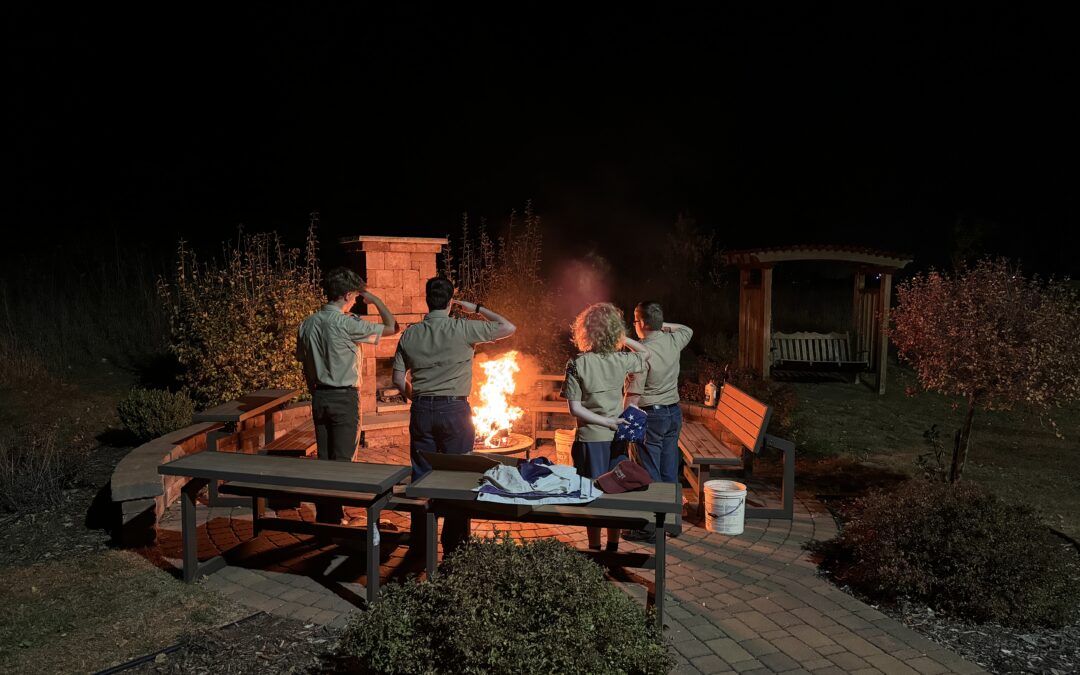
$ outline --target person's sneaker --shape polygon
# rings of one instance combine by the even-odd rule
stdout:
[[[625,530],[623,533],[623,538],[627,540],[642,543],[646,543],[655,544],[655,528],[640,528],[642,529],[630,530]]]

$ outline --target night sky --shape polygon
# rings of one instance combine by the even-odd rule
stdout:
[[[324,248],[345,234],[456,235],[463,212],[498,223],[530,199],[548,224],[549,249],[572,256],[593,248],[625,265],[682,212],[731,248],[807,243],[858,244],[914,253],[922,264],[946,264],[957,224],[982,233],[980,249],[1022,259],[1028,270],[1080,274],[1066,241],[1078,220],[1077,41],[1065,9],[939,3],[920,9],[801,3],[791,7],[755,2],[727,8],[662,4],[591,6],[509,2],[499,9],[377,9],[365,3],[298,3],[198,10],[185,5],[109,15],[97,5],[83,15],[38,4],[8,8],[6,73],[9,195],[4,202],[8,254],[97,238],[168,249],[180,236],[203,245],[227,239],[241,222],[250,231],[275,229],[298,242],[310,211],[320,211]]]

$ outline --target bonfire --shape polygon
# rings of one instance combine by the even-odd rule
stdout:
[[[515,392],[514,375],[520,370],[516,351],[510,351],[500,357],[480,364],[485,374],[486,378],[479,388],[479,405],[473,406],[473,418],[477,447],[499,448],[510,444],[512,440],[510,433],[514,422],[522,417],[524,411],[519,407],[511,405],[510,398]]]

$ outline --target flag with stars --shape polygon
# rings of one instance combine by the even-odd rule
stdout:
[[[647,413],[636,406],[629,406],[618,416],[623,419],[627,420],[627,424],[620,425],[616,431],[614,440],[621,441],[637,441],[639,442],[644,440],[647,417]]]

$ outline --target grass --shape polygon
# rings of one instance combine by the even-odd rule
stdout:
[[[946,448],[951,448],[952,433],[961,425],[963,408],[955,408],[959,401],[935,394],[905,395],[905,388],[914,384],[914,375],[901,367],[889,370],[886,394],[879,396],[866,385],[837,382],[793,383],[798,401],[796,417],[802,438],[800,449],[806,461],[833,464],[838,470],[854,462],[861,468],[888,474],[918,474],[915,458],[929,450],[924,440],[924,432],[936,423]],[[1016,497],[1038,508],[1048,525],[1076,539],[1080,537],[1080,464],[1076,453],[1080,443],[1080,402],[1051,413],[1064,438],[1057,438],[1051,426],[1026,408],[1000,412],[976,412],[971,450],[963,479],[982,483],[999,494]]]
[[[172,644],[185,630],[224,623],[250,613],[199,587],[184,585],[132,552],[108,550],[81,557],[0,570],[0,612],[6,617],[0,624],[0,671],[25,673],[92,672]]]
[[[18,435],[55,428],[55,443],[62,448],[85,447],[87,453],[78,479],[54,494],[52,499],[32,505],[19,500],[19,513],[0,513],[0,655],[0,672],[23,673],[90,672],[172,645],[183,632],[204,626],[215,626],[250,613],[198,584],[187,586],[137,553],[111,549],[93,505],[116,464],[130,449],[97,442],[96,437],[117,426],[116,403],[134,382],[134,375],[111,364],[100,362],[68,371],[65,380],[52,379],[15,386],[0,386],[0,425],[6,430],[15,427]]]

